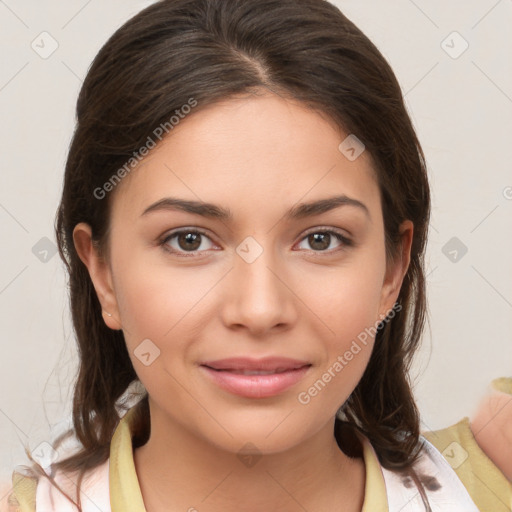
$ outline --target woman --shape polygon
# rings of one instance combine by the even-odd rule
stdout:
[[[408,116],[397,80],[382,54],[336,7],[322,0],[162,0],[144,10],[119,29],[98,53],[85,80],[77,103],[77,126],[66,164],[64,188],[55,226],[59,249],[70,276],[71,306],[80,355],[80,368],[73,401],[74,431],[82,449],[62,455],[32,478],[14,474],[12,505],[24,510],[210,510],[355,511],[434,510],[442,503],[452,511],[490,509],[494,498],[459,478],[441,452],[448,447],[420,436],[419,416],[408,379],[408,368],[419,343],[426,314],[424,256],[430,210],[430,195],[424,156]],[[512,487],[494,463],[485,476],[498,485],[497,499],[508,500]],[[134,405],[125,403],[127,389],[141,382],[143,397]],[[470,462],[484,455],[469,441],[460,448],[474,454]],[[444,440],[470,427],[460,423]]]

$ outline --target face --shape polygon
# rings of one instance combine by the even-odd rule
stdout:
[[[327,117],[296,103],[268,93],[263,96],[233,99],[198,110],[184,119],[114,191],[108,263],[99,260],[89,244],[87,224],[75,227],[75,243],[90,272],[103,309],[113,315],[103,317],[111,329],[122,328],[133,366],[149,394],[152,413],[216,446],[235,452],[248,441],[264,453],[281,451],[305,441],[333,424],[336,412],[359,382],[370,357],[377,323],[393,308],[407,266],[412,230],[409,222],[402,226],[404,245],[402,258],[386,263],[383,222],[379,190],[368,152],[350,160],[337,148],[346,137]]]

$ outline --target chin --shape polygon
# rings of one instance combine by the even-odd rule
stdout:
[[[289,415],[291,419],[294,415],[288,410],[276,415],[270,415],[266,418],[257,418],[257,415],[248,415],[242,419],[240,412],[229,419],[225,417],[218,417],[219,423],[227,430],[216,428],[203,433],[205,440],[221,449],[237,454],[247,451],[253,451],[261,455],[277,453],[291,449],[307,439],[308,435],[307,430],[299,430],[296,425],[300,424],[305,427],[304,422],[296,420],[290,421],[284,419]],[[212,437],[214,432],[220,435]]]

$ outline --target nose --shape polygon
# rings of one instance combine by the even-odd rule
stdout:
[[[222,320],[226,326],[231,329],[246,330],[256,337],[262,337],[276,331],[288,330],[296,323],[298,316],[298,306],[299,300],[293,292],[293,284],[287,281],[287,274],[284,270],[284,262],[274,257],[270,249],[263,251],[253,262],[235,253],[233,269],[228,274],[224,289],[225,293],[221,311]]]

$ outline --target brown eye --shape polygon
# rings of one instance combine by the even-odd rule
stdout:
[[[167,251],[175,254],[182,255],[188,253],[203,252],[210,248],[213,244],[208,236],[203,232],[195,230],[183,230],[172,233],[161,242],[162,247]],[[205,241],[209,241],[210,246],[209,248],[207,242],[205,248]]]
[[[313,249],[322,251],[328,249],[331,241],[331,234],[327,233],[316,233],[308,235],[308,241],[310,245]]]
[[[195,233],[181,233],[177,235],[177,240],[179,247],[185,250],[189,250],[194,251],[200,247],[201,243],[201,234]]]
[[[315,252],[333,252],[344,247],[353,245],[352,244],[351,240],[336,231],[330,230],[323,230],[321,231],[317,230],[306,235],[303,240],[307,240],[308,246]],[[329,249],[333,241],[337,241],[339,243],[333,248]]]

